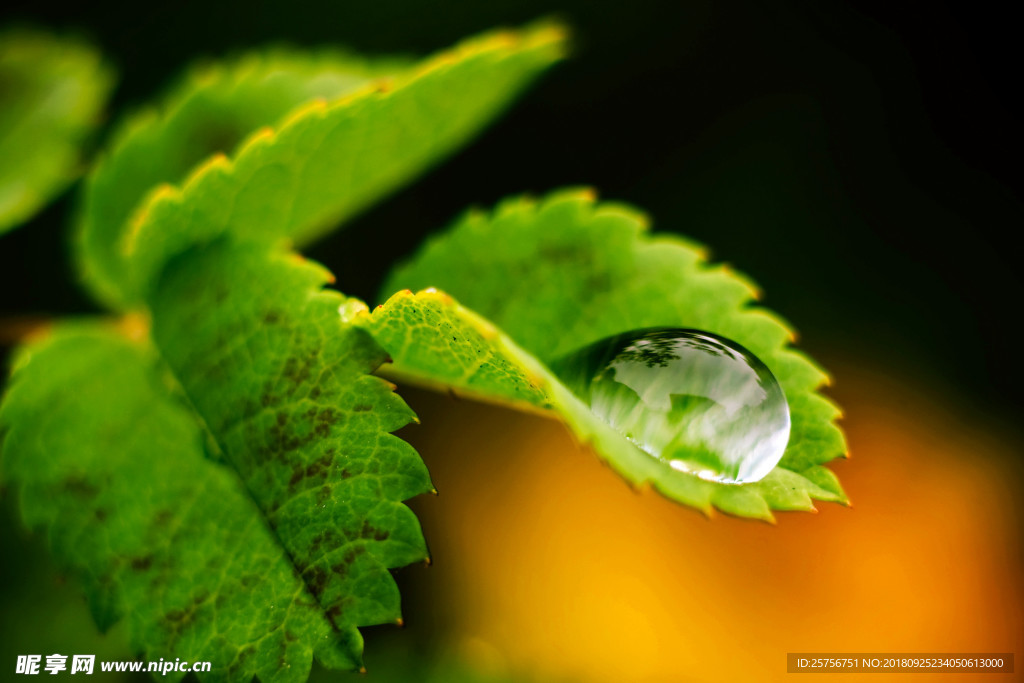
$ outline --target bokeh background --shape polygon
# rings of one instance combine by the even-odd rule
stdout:
[[[1017,345],[1023,287],[1014,239],[1024,223],[1017,165],[1022,155],[1017,45],[1010,4],[921,2],[867,4],[826,0],[737,1],[494,0],[490,2],[177,1],[84,3],[8,0],[0,17],[92,36],[122,73],[112,115],[149,99],[190,60],[271,42],[343,43],[366,52],[427,53],[483,29],[555,14],[575,27],[575,53],[471,146],[310,252],[338,275],[338,288],[372,301],[386,268],[470,204],[489,205],[504,195],[580,183],[648,210],[656,229],[686,233],[759,282],[770,305],[801,331],[800,343],[835,377],[830,393],[844,408],[852,458],[834,466],[854,502],[851,509],[825,504],[818,514],[782,514],[774,526],[719,516],[710,520],[651,495],[633,493],[553,422],[412,390],[402,391],[424,422],[402,433],[419,448],[442,495],[414,501],[433,552],[434,566],[399,570],[407,627],[367,629],[367,680],[726,681],[784,679],[787,651],[1011,652],[1024,653],[1024,506],[1019,498],[1024,471],[1024,367]],[[121,631],[97,636],[73,582],[57,575],[38,540],[21,532],[5,499],[0,528],[0,679],[7,680],[15,653],[95,652],[102,658],[131,657]],[[64,240],[73,191],[31,223],[0,240],[0,316],[5,320],[94,310],[75,285]]]

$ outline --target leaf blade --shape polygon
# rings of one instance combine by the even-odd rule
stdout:
[[[310,242],[411,179],[461,146],[504,108],[545,69],[563,56],[565,34],[560,27],[545,23],[516,32],[491,32],[427,59],[386,83],[371,85],[334,102],[312,101],[294,112],[275,129],[261,128],[243,142],[232,158],[212,157],[192,171],[180,187],[166,184],[151,193],[136,210],[117,248],[121,252],[118,287],[123,301],[132,302],[144,297],[168,259],[192,246],[228,234],[240,240]]]
[[[508,337],[493,344],[508,362],[521,366],[530,377],[539,378],[546,399],[584,442],[590,442],[630,483],[649,483],[669,497],[705,511],[715,506],[735,514],[769,519],[771,509],[811,509],[811,498],[846,502],[835,476],[823,474],[820,465],[845,452],[845,441],[834,421],[839,409],[815,392],[827,379],[818,367],[788,346],[793,335],[776,315],[750,305],[756,290],[748,280],[723,267],[706,264],[699,249],[678,237],[646,236],[647,218],[624,206],[598,204],[590,191],[571,190],[555,193],[539,202],[516,198],[500,204],[490,215],[472,211],[392,275],[383,291],[438,287],[462,297],[465,304],[491,321],[484,324],[492,330],[499,326]],[[770,367],[786,393],[792,416],[791,440],[779,468],[759,483],[737,486],[707,482],[674,470],[645,455],[597,419],[542,364],[602,338],[633,329],[661,326],[701,328],[735,340],[752,351]],[[395,296],[363,322],[391,352],[401,325],[383,323],[411,301],[420,307],[443,305],[418,296]],[[405,373],[433,376],[437,370],[417,358],[391,353]],[[479,316],[452,302],[448,315],[483,334]],[[490,387],[489,393],[507,399],[505,389]],[[427,340],[404,346],[431,349]]]
[[[369,374],[385,358],[382,349],[363,331],[343,324],[337,309],[346,301],[339,293],[321,289],[330,276],[326,270],[299,257],[260,245],[222,242],[184,254],[170,265],[150,301],[154,342],[218,447],[219,454],[237,473],[331,622],[339,629],[399,621],[401,613],[398,589],[388,570],[426,559],[428,553],[416,517],[402,501],[433,489],[425,467],[413,448],[391,433],[416,418],[386,382]]]
[[[316,98],[337,99],[381,78],[389,77],[409,67],[403,60],[388,58],[370,60],[335,50],[298,51],[282,47],[245,53],[222,62],[197,63],[155,105],[135,112],[120,122],[104,155],[87,177],[82,196],[82,204],[75,231],[77,265],[83,282],[99,300],[115,308],[125,304],[120,288],[124,264],[119,244],[133,214],[150,190],[163,184],[179,184],[197,164],[214,155],[230,154],[250,133],[265,126],[276,125],[295,108]]]
[[[59,326],[49,338],[24,349],[0,409],[3,433],[1,469],[4,481],[16,487],[22,516],[27,526],[47,529],[52,553],[62,566],[74,569],[83,580],[94,616],[102,628],[127,617],[132,644],[153,661],[169,655],[214,663],[213,678],[305,681],[313,656],[358,667],[362,644],[357,631],[335,632],[288,563],[233,473],[205,457],[201,435],[190,411],[167,392],[152,350],[101,324]],[[259,652],[252,644],[261,639],[266,649]]]
[[[75,179],[81,170],[82,145],[97,123],[114,81],[112,70],[104,64],[95,48],[83,42],[29,30],[5,30],[0,33],[0,234],[27,220]]]
[[[155,565],[181,596],[204,570],[246,583],[220,613],[208,605],[213,589],[131,624],[139,647],[172,648],[183,637],[221,668],[211,677],[244,680],[256,673],[264,680],[302,680],[286,671],[307,671],[312,653],[328,668],[360,668],[362,639],[357,627],[400,621],[400,596],[390,570],[428,557],[419,522],[402,500],[433,489],[425,468],[414,449],[390,433],[416,418],[386,382],[369,374],[385,355],[365,331],[345,325],[337,313],[345,298],[321,288],[331,275],[319,266],[264,245],[222,242],[178,256],[166,271],[150,302],[153,344],[143,351],[110,332],[72,336],[51,352],[24,354],[36,374],[15,383],[0,407],[4,478],[21,483],[39,478],[40,460],[59,459],[52,470],[65,488],[22,488],[20,497],[27,524],[47,526],[53,539],[85,533],[90,544],[117,549],[118,534],[101,535],[104,519],[119,524],[120,534],[137,540],[130,550],[82,559],[54,550],[85,577],[99,625],[107,625],[161,592],[116,573],[124,564],[144,572]],[[246,524],[243,541],[289,576],[294,605],[278,597],[249,604],[260,571],[238,573],[216,548],[238,549],[237,539],[222,536]],[[202,513],[190,522],[219,538],[202,555],[175,536],[166,548],[152,536],[178,497]],[[189,472],[216,473],[215,487],[202,500],[182,494],[182,479],[165,473],[165,466],[183,467]],[[133,482],[151,481],[161,494],[160,503],[123,519]],[[82,515],[74,489],[117,498],[98,521]],[[212,638],[204,628],[217,621],[232,624],[234,653],[198,647]],[[268,622],[275,600],[305,619],[302,631]],[[126,452],[84,485],[76,484],[90,472],[80,469],[111,448]],[[296,662],[274,659],[265,648],[269,632],[287,635],[272,642]],[[62,493],[66,518],[47,518]],[[38,368],[68,368],[51,382]],[[99,335],[101,356],[90,363],[89,349]],[[84,395],[65,388],[85,385]]]

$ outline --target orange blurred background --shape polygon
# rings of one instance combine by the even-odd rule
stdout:
[[[486,673],[561,680],[614,681],[719,681],[780,680],[786,677],[786,652],[1016,652],[1019,659],[1024,628],[1021,588],[1021,511],[1013,496],[1019,471],[1012,446],[979,417],[901,384],[897,378],[833,364],[838,381],[831,394],[843,406],[852,457],[833,465],[854,504],[851,508],[822,503],[817,514],[781,513],[775,526],[718,515],[709,520],[649,492],[635,493],[590,453],[577,447],[559,423],[436,395],[403,391],[424,422],[402,432],[424,455],[441,495],[412,502],[424,525],[435,563],[429,570],[408,570],[399,576],[415,584],[417,601],[405,608],[410,632],[427,632],[471,659]],[[913,680],[968,681],[979,674],[913,674]],[[903,680],[908,675],[869,674],[870,681]],[[1008,680],[1012,675],[986,675],[984,680]],[[832,674],[845,682],[859,675]],[[805,674],[812,681],[829,675]]]

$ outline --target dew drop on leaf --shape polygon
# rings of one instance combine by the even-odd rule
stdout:
[[[705,479],[727,483],[757,482],[769,473],[781,459],[790,435],[790,415],[785,396],[775,377],[760,359],[736,342],[708,332],[677,328],[648,328],[619,334],[589,345],[554,362],[551,368],[583,402],[602,420],[647,453],[679,471],[691,473]]]

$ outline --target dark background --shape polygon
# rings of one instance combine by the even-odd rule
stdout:
[[[826,362],[835,356],[883,367],[940,393],[954,392],[993,418],[1013,421],[1023,404],[1016,332],[1022,289],[1013,240],[1024,219],[1014,171],[1021,154],[1020,109],[1009,100],[1017,81],[1009,10],[998,4],[791,2],[546,2],[212,2],[15,2],[6,4],[2,18],[76,30],[94,38],[122,73],[112,110],[117,113],[152,97],[183,65],[201,55],[217,55],[270,41],[312,44],[343,42],[365,52],[430,52],[485,28],[555,14],[570,22],[576,34],[573,58],[558,68],[483,137],[424,179],[387,201],[311,252],[338,274],[340,289],[371,299],[386,267],[470,204],[490,204],[504,195],[574,184],[592,184],[606,197],[631,202],[650,212],[656,229],[682,232],[698,239],[760,283],[770,305],[801,330],[803,346]],[[91,310],[68,268],[62,234],[72,200],[68,197],[0,243],[0,311],[3,315]]]

